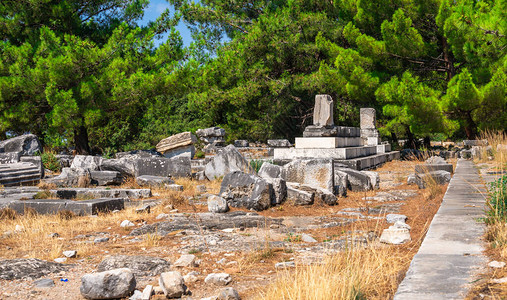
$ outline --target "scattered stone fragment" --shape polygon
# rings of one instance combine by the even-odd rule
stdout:
[[[311,236],[305,233],[303,233],[301,237],[302,237],[302,241],[304,242],[311,243],[315,243],[318,241],[316,240]]]
[[[416,185],[417,183],[416,175],[414,174],[410,174],[407,179],[407,184],[410,185]]]
[[[97,273],[85,274],[81,279],[80,291],[82,296],[88,299],[111,299],[127,297],[132,292],[133,292],[136,286],[136,280],[134,274],[127,268],[118,269]]]
[[[57,258],[53,260],[57,263],[65,263],[67,259],[66,257],[62,258]]]
[[[487,265],[493,268],[501,268],[505,267],[506,263],[504,262],[494,261],[492,261]]]
[[[149,214],[151,210],[151,205],[147,204],[142,207],[135,209],[136,213],[147,213]]]
[[[159,286],[163,289],[164,295],[168,298],[177,298],[182,296],[185,292],[185,287],[183,278],[179,272],[172,271],[170,272],[165,272],[160,275],[159,280]]]
[[[169,217],[169,214],[164,213],[160,213],[162,214],[157,215],[156,219],[158,220],[165,219]]]
[[[138,290],[135,290],[132,296],[128,298],[130,299],[128,300],[141,300],[142,298],[142,292]]]
[[[195,186],[195,189],[197,193],[202,194],[207,192],[207,189],[205,185],[199,185]]]
[[[174,264],[175,267],[197,267],[198,265],[196,262],[196,256],[191,254],[186,254],[188,255],[182,255]]]
[[[94,239],[94,243],[96,244],[99,243],[103,243],[109,241],[109,238],[107,237],[98,237]]]
[[[68,258],[75,258],[77,255],[77,251],[73,250],[69,250],[67,251],[63,251],[63,255]]]
[[[114,255],[112,256],[108,256],[101,261],[97,267],[99,272],[121,268],[128,268],[134,273],[136,277],[141,277],[156,276],[162,273],[170,270],[170,263],[162,258],[147,256],[136,255],[132,256],[126,255]]]
[[[275,264],[275,268],[277,269],[286,268],[295,268],[295,262],[291,261],[287,262],[280,262]]]
[[[388,229],[384,229],[382,233],[380,238],[380,242],[397,245],[402,244],[411,240],[409,229],[401,227],[400,224],[396,224],[392,226],[391,225]]]
[[[184,189],[185,188],[181,185],[175,184],[168,184],[170,185],[165,185],[165,187],[167,190],[179,192],[179,191],[183,191]]]
[[[154,187],[172,184],[174,184],[174,182],[171,178],[167,177],[159,176],[147,175],[144,175],[136,177],[136,183],[142,187],[146,186],[150,186]]]
[[[120,227],[124,227],[122,228],[129,227],[134,227],[135,225],[135,224],[128,220],[125,220],[121,222]]]
[[[504,278],[496,279],[492,279],[491,282],[494,283],[502,284],[503,283],[507,283],[507,277],[502,277]]]
[[[207,202],[208,206],[208,211],[212,212],[213,213],[224,213],[230,210],[227,202],[224,198],[214,195],[210,195],[208,198]]]
[[[387,215],[386,216],[386,221],[389,223],[395,223],[397,221],[406,222],[407,216],[399,214],[389,214]]]
[[[239,300],[241,299],[238,292],[233,288],[231,287],[227,287],[223,289],[222,289],[219,294],[217,299],[220,300]]]
[[[433,156],[427,159],[426,158],[425,164],[446,164],[446,163],[445,159],[439,156]]]
[[[54,287],[55,285],[54,281],[52,279],[48,278],[44,278],[42,279],[41,279],[34,281],[34,286],[37,288],[47,288]]]
[[[186,283],[193,283],[198,281],[198,277],[192,274],[188,274],[184,276],[183,276],[185,284]]]
[[[210,284],[221,285],[225,285],[229,284],[232,280],[231,276],[229,274],[225,273],[211,273],[204,279],[205,283]]]
[[[284,179],[280,178],[265,178],[269,184],[270,183],[272,185],[274,194],[274,198],[272,198],[272,203],[270,203],[274,206],[280,204],[281,204],[286,200],[287,196],[287,187],[286,182]]]
[[[153,286],[151,285],[147,285],[144,289],[142,293],[141,300],[149,300],[151,296],[154,292]]]

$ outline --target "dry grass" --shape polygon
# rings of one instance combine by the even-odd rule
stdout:
[[[492,147],[489,151],[483,150],[481,153],[480,157],[476,158],[474,162],[486,162],[495,164],[496,167],[500,169],[506,169],[507,155],[507,151],[503,151],[499,149],[501,151],[497,151],[497,147],[499,144],[503,145],[507,145],[507,133],[504,131],[484,131],[480,133],[479,139],[486,140],[488,141],[488,145]]]
[[[405,270],[410,262],[410,257],[397,251],[395,247],[379,247],[371,246],[367,248],[352,246],[347,250],[336,254],[325,259],[322,264],[309,266],[298,266],[294,272],[288,271],[281,271],[278,278],[266,291],[261,293],[258,299],[334,299],[387,299],[392,297],[400,280],[400,271]]]
[[[86,234],[103,231],[110,227],[112,233],[117,232],[122,233],[122,228],[119,226],[122,221],[126,219],[136,222],[141,216],[135,212],[135,208],[128,208],[118,213],[112,214],[102,214],[97,217],[79,217],[70,212],[63,211],[55,215],[41,215],[26,213],[23,215],[16,215],[6,210],[2,211],[4,217],[0,223],[0,233],[5,233],[0,239],[0,246],[4,249],[9,246],[8,251],[3,251],[1,256],[5,258],[30,257],[44,259],[53,259],[57,257],[61,257],[61,250],[77,250],[81,257],[97,252],[98,248],[91,244],[80,241],[74,240],[74,237],[81,234]],[[49,237],[53,233],[57,233],[59,237],[53,238]]]

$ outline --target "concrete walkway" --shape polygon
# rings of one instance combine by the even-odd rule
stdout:
[[[475,276],[486,263],[486,257],[482,255],[483,248],[481,238],[484,233],[485,225],[477,222],[477,218],[484,216],[484,207],[486,190],[472,161],[463,160],[459,159],[456,169],[443,199],[442,205],[434,217],[427,234],[418,252],[414,257],[405,278],[400,285],[394,297],[395,300],[456,299],[464,299],[470,286],[475,281]]]

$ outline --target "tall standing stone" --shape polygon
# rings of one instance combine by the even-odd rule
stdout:
[[[376,112],[374,108],[360,108],[360,122],[361,136],[363,140],[363,144],[369,146],[378,145],[380,142],[379,133],[376,127]]]
[[[313,125],[318,126],[334,126],[333,115],[334,104],[330,95],[316,95],[315,100],[315,104],[313,116]]]

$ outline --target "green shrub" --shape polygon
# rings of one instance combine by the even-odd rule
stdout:
[[[507,175],[504,176],[491,183],[490,184],[490,188],[488,204],[490,206],[490,210],[488,213],[490,217],[498,218],[503,221],[507,220]]]
[[[257,172],[259,171],[261,167],[264,162],[264,160],[256,159],[254,159],[250,161],[250,166]]]
[[[41,158],[44,168],[50,170],[54,172],[58,172],[61,171],[61,167],[59,162],[56,156],[53,152],[48,152],[41,153]]]

